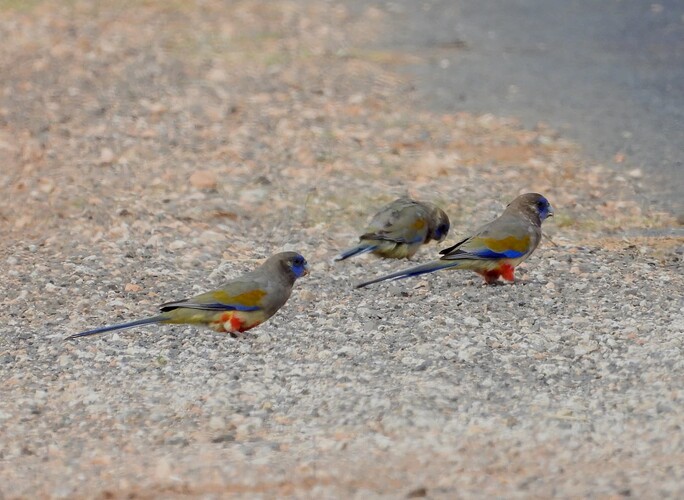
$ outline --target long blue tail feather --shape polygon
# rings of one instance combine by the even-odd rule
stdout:
[[[392,273],[367,281],[358,284],[354,287],[360,288],[383,281],[390,280],[396,280],[429,273],[442,269],[459,266],[459,261],[444,261],[440,260],[431,262],[400,271]]]
[[[340,261],[344,260],[353,256],[359,255],[371,252],[377,248],[375,245],[361,244],[357,246],[344,251],[337,256],[332,260],[336,261]]]
[[[69,336],[64,340],[68,340],[107,332],[117,330],[125,329],[137,326],[158,323],[168,318],[163,315],[157,315],[157,316],[120,324],[106,326],[78,333]]]

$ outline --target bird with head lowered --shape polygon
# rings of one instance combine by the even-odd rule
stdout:
[[[433,240],[440,242],[444,240],[449,232],[450,224],[448,216],[442,209],[431,203],[417,201],[404,196],[383,207],[374,216],[363,234],[359,237],[359,244],[342,252],[333,260],[340,261],[360,254],[371,253],[386,258],[411,258],[421,246]]]

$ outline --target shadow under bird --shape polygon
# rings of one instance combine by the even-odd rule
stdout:
[[[271,256],[258,268],[228,282],[218,289],[183,300],[165,303],[160,306],[160,314],[147,318],[121,324],[106,326],[71,335],[67,339],[82,337],[149,324],[185,324],[206,326],[218,332],[229,333],[236,336],[261,324],[274,315],[289,299],[295,281],[309,272],[308,262],[299,254],[294,252],[283,252]]]
[[[537,193],[528,193],[519,196],[508,205],[501,216],[476,230],[474,234],[441,251],[442,257],[437,260],[360,283],[355,288],[360,288],[377,282],[400,279],[425,274],[444,269],[454,269],[471,270],[481,275],[487,284],[494,284],[500,277],[508,281],[514,281],[514,269],[531,255],[540,242],[542,234],[541,226],[543,221],[554,214],[552,206],[545,197]]]
[[[360,236],[358,245],[342,252],[333,260],[338,261],[369,252],[382,257],[399,259],[412,257],[422,245],[434,240],[440,242],[444,240],[449,232],[450,222],[446,213],[441,209],[432,203],[415,201],[407,197],[402,197],[385,206],[374,216],[366,229],[364,234]]]

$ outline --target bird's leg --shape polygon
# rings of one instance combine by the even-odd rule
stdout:
[[[542,233],[542,237],[546,239],[555,247],[559,247],[559,245],[549,236],[545,233]]]
[[[496,283],[501,275],[501,273],[497,270],[491,270],[487,271],[477,271],[484,279],[486,284],[488,285],[492,285]]]

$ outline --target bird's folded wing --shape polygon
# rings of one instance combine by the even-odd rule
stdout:
[[[481,231],[474,236],[463,240],[451,247],[440,252],[443,260],[453,260],[466,258],[489,259],[514,259],[522,257],[531,249],[531,238],[530,233],[522,228],[508,228],[510,231],[500,231],[494,226]]]
[[[226,289],[221,289],[205,293],[189,299],[162,304],[160,308],[163,312],[179,308],[183,308],[214,311],[257,311],[262,309],[262,300],[268,292],[260,288],[253,288],[248,290],[239,290],[235,291]]]
[[[361,239],[374,240],[390,241],[410,244],[424,241],[428,228],[428,214],[423,207],[411,205],[398,212],[396,211],[392,213],[391,217],[386,217],[384,221],[380,220],[375,220],[371,222],[366,233],[361,236]]]
[[[416,231],[404,230],[397,230],[393,231],[382,231],[371,233],[364,233],[359,239],[364,240],[390,241],[396,243],[404,243],[409,244],[422,242],[425,238],[424,234],[417,233]]]

